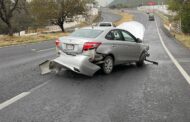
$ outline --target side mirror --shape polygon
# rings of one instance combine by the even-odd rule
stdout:
[[[138,43],[142,43],[143,41],[140,39],[138,37],[136,42]]]

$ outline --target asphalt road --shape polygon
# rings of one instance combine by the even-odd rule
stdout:
[[[120,15],[114,14],[112,12],[111,13],[109,9],[105,8],[103,8],[102,11],[102,21],[105,22],[114,22],[120,19],[122,17]]]
[[[111,75],[106,76],[101,73],[97,73],[94,77],[91,78],[76,74],[69,71],[65,71],[58,75],[51,74],[43,76],[39,75],[39,71],[38,64],[46,59],[50,59],[54,57],[55,52],[53,48],[53,41],[43,43],[20,46],[8,47],[0,49],[0,94],[0,108],[3,104],[8,106],[0,110],[0,122],[190,122],[190,85],[177,68],[166,52],[159,38],[158,29],[167,48],[179,63],[189,76],[190,74],[190,50],[184,47],[167,33],[163,28],[160,19],[156,17],[158,27],[157,31],[156,21],[149,22],[146,14],[132,10],[134,11],[128,11],[135,15],[135,20],[139,21],[145,25],[146,29],[144,42],[150,44],[150,58],[159,62],[158,66],[147,63],[145,67],[139,68],[134,65],[116,67]],[[9,105],[13,101],[17,98],[10,99],[17,95],[23,98]],[[112,14],[106,13],[105,18],[117,17]]]

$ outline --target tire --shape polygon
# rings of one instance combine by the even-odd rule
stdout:
[[[114,65],[113,57],[111,56],[106,56],[104,60],[104,62],[102,66],[102,69],[105,74],[109,74],[113,71]]]
[[[54,69],[55,75],[59,75],[60,74],[62,69],[60,68],[62,67],[57,67]]]
[[[57,75],[61,72],[62,68],[61,66],[54,62],[50,62],[49,68],[52,70],[53,70],[53,72]]]
[[[144,62],[146,58],[146,53],[145,52],[141,54],[139,61],[136,62],[136,64],[139,68],[140,67],[144,66],[145,63]]]

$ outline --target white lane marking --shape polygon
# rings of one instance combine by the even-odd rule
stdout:
[[[42,52],[49,51],[54,49],[56,48],[47,48],[49,49],[45,49],[36,51],[37,52]]]
[[[159,30],[158,27],[157,20],[155,19],[156,20],[156,24],[157,30],[160,40],[162,44],[162,45],[169,56],[172,61],[175,65],[186,80],[190,85],[190,77],[187,72],[186,72],[175,58],[171,53],[167,47],[166,46],[163,40]]]
[[[29,91],[28,92],[24,92],[6,101],[0,104],[0,110],[1,110],[7,107],[21,99],[27,96],[33,92],[34,91],[42,87],[48,83],[50,82],[48,81],[44,83],[38,86],[37,86]]]
[[[30,94],[30,92],[24,92],[20,94],[4,102],[0,104],[0,110],[1,110],[15,102]]]
[[[33,88],[28,92],[32,92],[31,93],[40,88],[44,86],[50,82],[48,81],[46,82],[44,82],[44,83]]]

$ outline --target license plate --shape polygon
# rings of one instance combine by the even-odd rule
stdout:
[[[66,45],[66,49],[70,50],[74,50],[74,45],[70,45],[68,44]]]

